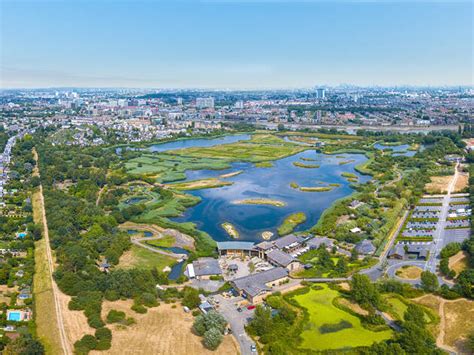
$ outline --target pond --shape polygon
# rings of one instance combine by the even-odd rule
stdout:
[[[193,147],[210,147],[218,145],[225,144],[233,143],[244,140],[249,140],[252,136],[248,134],[238,134],[236,135],[230,135],[214,138],[199,138],[181,139],[169,142],[151,145],[150,147],[144,149],[128,147],[125,149],[136,150],[148,150],[152,152],[163,152],[171,150],[181,149]],[[119,147],[120,148],[116,148],[116,153],[119,155],[123,148]]]
[[[231,238],[221,226],[222,222],[228,222],[235,226],[240,235],[239,240],[262,241],[261,232],[270,231],[276,235],[276,229],[289,214],[297,212],[304,212],[307,217],[306,222],[298,226],[296,230],[305,230],[315,225],[323,211],[335,201],[352,193],[353,189],[345,178],[340,175],[344,172],[352,173],[358,176],[361,183],[368,181],[370,177],[358,174],[355,170],[355,166],[366,161],[366,156],[359,154],[342,154],[337,156],[318,153],[314,150],[305,151],[273,162],[273,168],[259,168],[250,163],[234,163],[230,169],[217,171],[209,170],[186,171],[187,179],[192,180],[214,177],[231,172],[242,170],[244,172],[225,180],[234,182],[234,185],[218,188],[189,191],[194,195],[199,196],[202,200],[199,204],[186,210],[183,216],[173,219],[179,222],[195,222],[198,228],[206,232],[217,241],[230,240]],[[257,198],[274,199],[285,203],[285,207],[279,207],[267,205],[249,205],[235,204],[236,200]],[[341,184],[330,191],[320,192],[304,192],[290,186],[291,181],[305,187],[326,186],[330,184]],[[306,165],[319,164],[320,168],[303,168],[293,165],[295,161]]]
[[[374,144],[374,148],[381,150],[389,149],[393,151],[392,155],[395,156],[404,156],[411,157],[413,156],[418,152],[413,150],[408,150],[411,146],[407,144],[395,145],[385,145],[378,143]]]

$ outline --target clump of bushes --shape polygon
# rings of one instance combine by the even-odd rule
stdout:
[[[203,345],[210,350],[214,350],[218,348],[223,339],[223,336],[227,323],[223,316],[215,311],[211,311],[206,314],[198,316],[196,318],[193,325],[193,329],[198,335],[203,336]]]

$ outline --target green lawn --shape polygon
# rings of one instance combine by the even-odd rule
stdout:
[[[385,298],[390,308],[391,309],[387,312],[389,313],[397,319],[402,320],[403,320],[404,314],[408,307],[404,302],[397,297],[395,296],[389,296]],[[425,322],[430,323],[431,321],[430,317],[425,312],[424,316]]]
[[[165,255],[153,252],[141,247],[132,244],[130,251],[126,253],[121,257],[120,262],[118,266],[119,268],[128,269],[132,268],[149,269],[157,268],[160,271],[167,266],[170,266],[176,262],[176,259]]]
[[[297,301],[302,307],[306,308],[309,314],[309,323],[301,335],[303,340],[300,348],[318,351],[325,350],[330,350],[363,346],[369,346],[374,343],[389,339],[393,334],[391,330],[376,332],[368,330],[363,327],[359,318],[348,313],[338,308],[333,305],[333,300],[340,295],[339,292],[331,289],[327,285],[321,284],[322,290],[312,290],[305,294],[295,296],[293,299]],[[338,331],[321,333],[320,328],[324,325],[335,325],[342,322],[347,322],[351,324],[351,328],[346,328]]]
[[[301,212],[297,212],[290,215],[286,217],[282,224],[278,227],[277,231],[280,236],[282,236],[290,233],[300,224],[305,222],[306,221],[306,217],[305,213]]]
[[[175,243],[176,241],[174,237],[170,235],[165,235],[164,237],[156,240],[152,240],[146,241],[146,244],[156,247],[172,247]]]

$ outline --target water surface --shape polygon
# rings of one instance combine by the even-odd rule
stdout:
[[[363,154],[344,154],[342,158],[318,153],[314,150],[308,150],[292,156],[275,161],[273,168],[259,168],[250,163],[234,163],[230,169],[217,171],[213,170],[186,171],[187,179],[192,180],[214,177],[234,171],[243,170],[239,175],[226,179],[235,183],[232,186],[191,191],[189,193],[201,197],[202,201],[197,205],[186,210],[183,216],[173,219],[180,222],[195,222],[198,228],[210,234],[212,238],[219,241],[232,240],[221,226],[222,222],[229,222],[233,224],[240,234],[239,240],[261,241],[261,232],[269,230],[276,234],[276,229],[283,221],[286,216],[296,212],[305,212],[308,221],[298,226],[297,230],[306,230],[315,224],[324,210],[330,206],[335,200],[350,195],[353,191],[346,179],[340,175],[344,172],[349,172],[357,175],[361,183],[368,181],[371,177],[360,175],[353,168],[367,159]],[[266,198],[275,199],[286,203],[286,207],[279,207],[264,205],[241,205],[232,203],[238,199]],[[331,183],[341,184],[331,191],[323,192],[303,192],[289,186],[291,182],[295,182],[300,186],[326,186]],[[304,164],[319,164],[321,168],[302,168],[294,166],[292,162],[300,162]],[[315,161],[305,161],[300,158],[313,159]],[[342,161],[350,163],[340,165]]]

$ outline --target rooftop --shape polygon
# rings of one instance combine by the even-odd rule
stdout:
[[[206,258],[200,258],[192,262],[193,265],[195,276],[213,275],[217,275],[222,274],[222,271],[217,260],[213,258],[208,257]]]
[[[243,291],[252,297],[257,295],[263,291],[269,291],[270,289],[266,284],[276,280],[278,280],[288,276],[288,269],[281,267],[277,267],[265,271],[240,278],[233,280],[235,287]]]
[[[287,266],[295,260],[292,256],[282,251],[278,250],[273,250],[267,253],[267,257],[269,260],[274,262],[281,266],[285,267]]]
[[[217,246],[218,250],[253,250],[255,245],[254,242],[238,241],[227,241],[223,242],[217,242]]]

